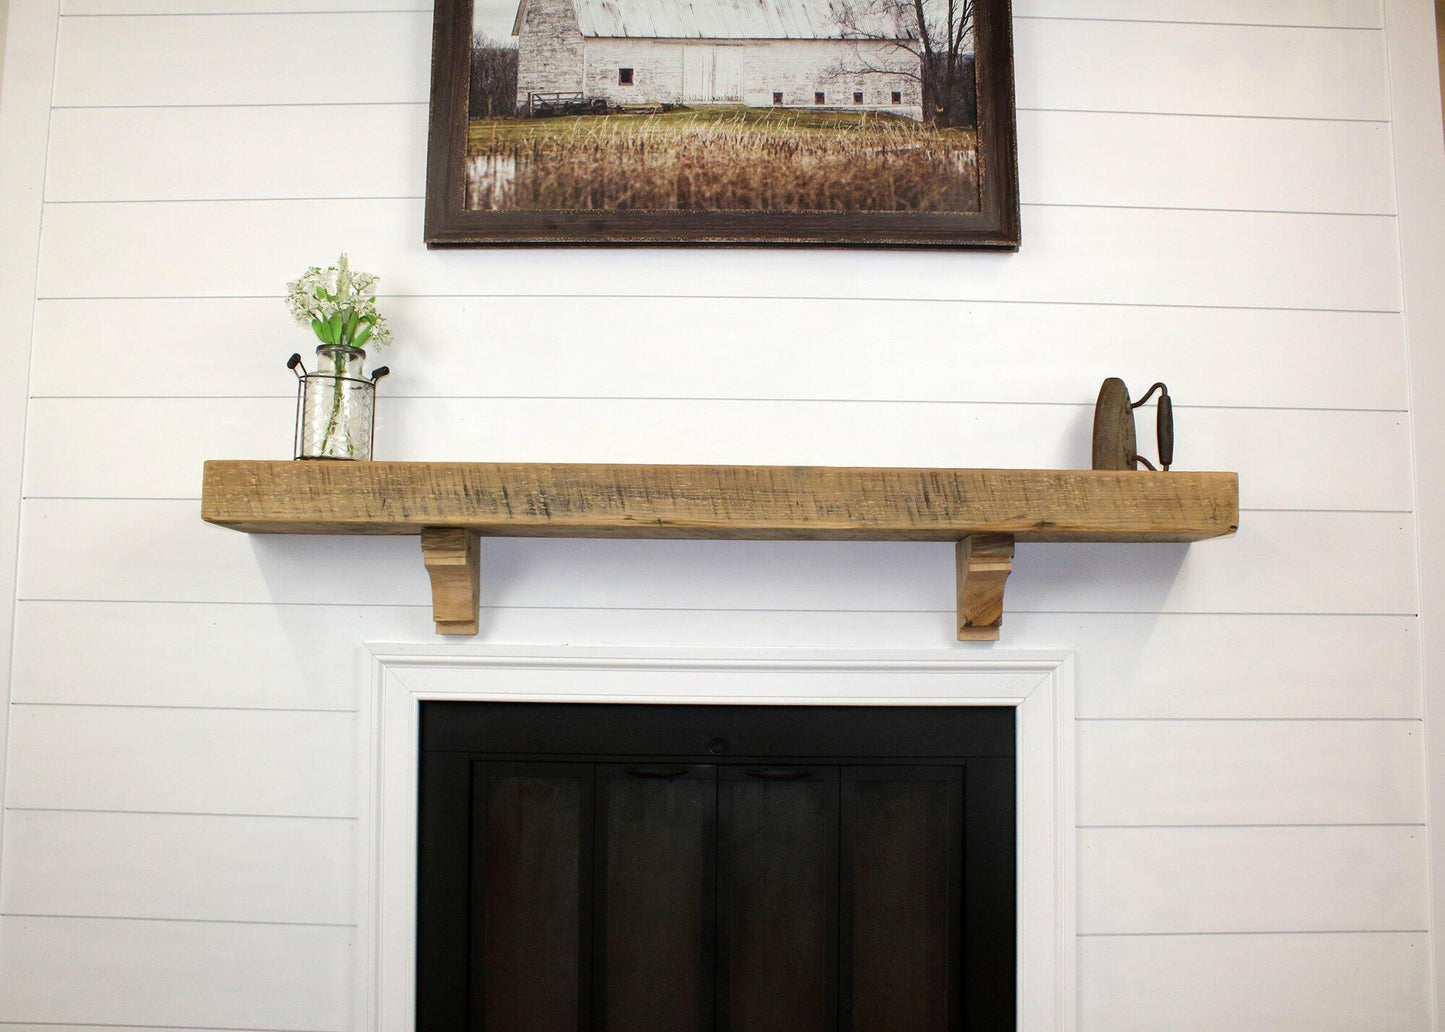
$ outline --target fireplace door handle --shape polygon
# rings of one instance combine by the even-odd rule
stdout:
[[[799,780],[807,778],[811,774],[811,770],[795,768],[762,768],[746,770],[746,774],[750,777],[768,780]]]
[[[688,767],[671,767],[669,768],[626,768],[625,773],[631,777],[658,779],[670,779],[679,777],[688,773]]]

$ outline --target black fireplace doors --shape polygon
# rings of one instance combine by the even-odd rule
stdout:
[[[947,1032],[1012,1029],[1014,1023],[1015,935],[1013,714],[1002,708],[697,706],[425,703],[422,716],[417,1032]]]

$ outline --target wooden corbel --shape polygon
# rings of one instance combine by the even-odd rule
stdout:
[[[1015,544],[1013,534],[979,533],[959,540],[956,545],[957,609],[957,640],[995,641],[999,639],[1002,619],[1005,584],[1011,572]]]
[[[421,545],[424,563],[432,585],[433,614],[436,633],[448,635],[476,635],[479,629],[479,535],[473,531],[455,528],[426,527],[421,530]]]

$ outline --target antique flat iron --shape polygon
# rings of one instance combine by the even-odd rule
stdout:
[[[1127,386],[1121,378],[1111,377],[1103,382],[1096,404],[1093,427],[1092,468],[1098,470],[1136,470],[1141,463],[1152,471],[1157,468],[1138,452],[1133,410],[1146,404],[1156,391],[1160,392],[1156,417],[1159,470],[1168,471],[1173,462],[1174,432],[1171,399],[1166,384],[1157,381],[1138,401],[1131,402]]]

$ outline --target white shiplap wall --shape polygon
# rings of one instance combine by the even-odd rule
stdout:
[[[1240,470],[1244,512],[1238,537],[1194,546],[1022,546],[1010,585],[1004,647],[1074,648],[1078,654],[1081,1025],[1086,1031],[1418,1032],[1429,1024],[1426,836],[1409,419],[1386,30],[1378,0],[1015,0],[1025,245],[1018,255],[823,252],[428,252],[419,244],[431,4],[410,0],[63,0],[43,170],[44,213],[34,291],[0,884],[0,1027],[346,1030],[351,1027],[359,786],[353,782],[358,642],[431,639],[428,588],[413,540],[249,538],[201,524],[197,502],[202,458],[287,455],[293,394],[283,358],[305,344],[277,297],[285,279],[342,249],[382,275],[398,333],[378,431],[380,457],[1005,466],[1085,466],[1093,395],[1102,376],[1169,381],[1177,395],[1181,466]],[[525,644],[937,647],[951,640],[952,557],[938,544],[488,541],[483,558],[485,640]],[[11,0],[15,24],[31,27],[48,0]]]

